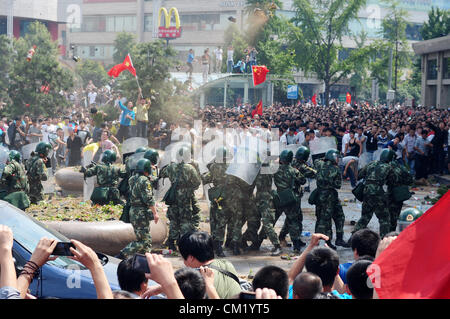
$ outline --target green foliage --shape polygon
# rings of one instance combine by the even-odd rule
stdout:
[[[12,116],[18,115],[26,113],[30,113],[34,116],[41,115],[52,115],[56,113],[56,108],[67,105],[67,102],[64,96],[60,94],[60,90],[68,90],[73,87],[73,76],[71,71],[61,66],[58,61],[58,54],[57,43],[52,41],[50,34],[45,26],[38,22],[34,22],[29,26],[29,31],[25,37],[14,40],[14,49],[17,53],[10,59],[12,67],[9,74],[10,78],[9,93],[12,103],[6,110],[7,115]],[[34,45],[36,45],[36,51],[32,59],[28,62],[26,58],[28,51]],[[48,94],[41,92],[41,85],[48,85],[50,88]],[[29,107],[25,106],[29,103]]]
[[[144,98],[151,98],[152,102],[149,112],[149,119],[150,125],[157,123],[161,118],[166,120],[168,123],[172,123],[179,119],[182,113],[189,113],[192,108],[192,99],[185,94],[185,84],[170,80],[170,69],[176,66],[180,63],[176,58],[176,52],[169,45],[168,49],[163,41],[159,40],[147,43],[140,43],[134,46],[130,54],[137,74]],[[118,78],[118,82],[120,89],[126,97],[134,103],[138,96],[138,87],[135,77],[127,71],[123,71]]]
[[[375,41],[368,47],[370,51],[371,59],[370,68],[372,76],[377,79],[380,86],[380,96],[385,96],[388,89],[390,51],[392,51],[392,88],[397,90],[396,100],[402,101],[406,98],[417,97],[417,93],[420,88],[414,86],[419,83],[408,78],[407,83],[396,84],[396,79],[400,79],[403,75],[403,71],[410,68],[413,55],[410,51],[408,42],[406,36],[407,16],[407,12],[400,8],[397,1],[390,1],[389,12],[382,22],[382,31],[383,39]],[[397,69],[395,66],[397,63]]]
[[[423,40],[427,40],[439,37],[442,37],[450,34],[450,10],[441,10],[437,8],[432,7],[431,11],[428,14],[428,21],[424,22],[421,30],[421,34],[423,38]]]
[[[11,40],[5,35],[0,35],[0,89],[1,87],[0,94],[0,102],[10,103],[8,92],[9,84],[9,73],[12,69],[13,65],[13,44]]]
[[[113,60],[115,64],[118,64],[123,62],[128,53],[132,53],[131,52],[136,44],[135,35],[131,33],[123,32],[119,32],[121,33],[118,33],[115,40],[114,41],[114,48],[115,50],[113,54]]]
[[[292,21],[295,27],[291,31],[289,35],[290,47],[294,48],[296,53],[296,57],[295,61],[298,67],[307,73],[314,72],[319,79],[324,80],[325,86],[325,106],[329,101],[328,99],[330,87],[341,80],[352,74],[355,69],[355,65],[363,63],[367,58],[367,50],[363,48],[352,50],[347,59],[343,60],[338,60],[338,52],[344,48],[341,43],[344,35],[350,35],[349,24],[350,21],[357,18],[357,13],[365,3],[365,0],[294,0],[293,7],[296,14]]]
[[[235,64],[240,60],[245,57],[244,51],[248,48],[249,45],[245,37],[236,25],[237,24],[230,24],[230,26],[225,30],[224,37],[225,42],[223,52],[223,61],[227,61],[227,50],[230,45],[233,47],[234,53],[233,60]],[[225,72],[226,70],[226,63],[223,63],[222,67],[222,71]]]
[[[106,85],[108,81],[108,77],[107,73],[102,64],[96,61],[90,60],[84,60],[81,64],[77,65],[76,71],[83,81],[83,85],[85,88],[91,79],[96,87],[100,87]]]

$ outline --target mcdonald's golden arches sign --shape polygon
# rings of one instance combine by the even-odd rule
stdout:
[[[180,19],[178,11],[175,7],[170,8],[169,12],[165,7],[160,7],[158,15],[158,31],[159,29],[158,36],[159,38],[172,39],[178,38],[181,36],[181,32]],[[161,27],[161,14],[164,13],[165,20],[165,25]],[[175,18],[176,26],[171,26],[170,27],[171,23],[172,13]]]

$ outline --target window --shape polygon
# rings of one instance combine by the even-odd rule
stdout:
[[[81,29],[72,28],[70,32],[120,32],[124,31],[129,32],[135,32],[137,23],[136,16],[83,16],[82,24],[81,25]]]
[[[113,54],[114,46],[112,45],[76,45],[75,47],[74,54],[79,56],[83,59],[106,59],[111,58]]]
[[[419,41],[422,40],[421,31],[422,25],[418,24],[407,24],[406,31],[405,29],[406,37],[409,40]]]
[[[444,57],[443,60],[443,78],[446,79],[450,79],[450,57]]]
[[[5,18],[0,18],[0,34],[6,34],[7,32],[7,19]]]
[[[105,32],[105,27],[106,29],[105,22],[105,16],[84,16],[82,22],[81,31],[84,32]]]
[[[351,52],[352,51],[355,49],[351,48],[345,48],[340,50],[339,49],[338,57],[339,61],[341,61],[345,60],[350,56]]]
[[[232,11],[228,12],[222,12],[219,14],[208,13],[186,14],[180,14],[180,21],[183,31],[201,31],[222,30],[226,29],[230,23],[227,18],[230,16],[236,15],[236,11]],[[172,16],[172,24],[174,19]],[[162,24],[164,19],[161,19]]]
[[[144,32],[152,32],[153,30],[153,18],[151,14],[148,14],[144,16]]]
[[[427,69],[427,79],[430,80],[436,80],[438,71],[437,70],[437,59],[432,59],[434,60],[428,60]]]

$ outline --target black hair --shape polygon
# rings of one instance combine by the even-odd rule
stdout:
[[[347,284],[352,295],[356,299],[372,299],[373,295],[373,287],[369,287],[368,282],[368,276],[366,272],[368,267],[372,264],[372,261],[364,260],[359,260],[352,264],[352,266],[347,270],[346,276]]]
[[[365,255],[361,256],[357,259],[358,261],[361,260],[372,261],[372,263],[375,259],[375,257],[368,255]]]
[[[351,238],[351,242],[352,250],[356,250],[359,256],[367,255],[375,257],[379,242],[380,242],[380,236],[375,232],[369,229],[365,228],[366,229],[361,229],[354,233]]]
[[[308,272],[303,272],[298,274],[295,279],[293,283],[293,294],[297,296],[301,299],[311,299],[315,298],[317,294],[321,292],[323,288],[321,279],[315,274]]]
[[[206,232],[188,232],[181,237],[178,241],[178,246],[180,253],[185,261],[189,256],[190,255],[197,259],[201,263],[214,259],[214,247],[212,237]]]
[[[306,257],[305,264],[306,270],[315,274],[319,276],[322,281],[323,286],[332,286],[334,282],[339,266],[339,256],[335,251],[330,248],[326,247],[317,247],[310,252]]]
[[[275,290],[278,296],[281,296],[284,300],[287,296],[289,287],[289,281],[287,273],[282,269],[280,267],[268,265],[260,269],[256,274],[252,282],[253,290],[254,292],[258,288],[269,288]]]
[[[145,277],[145,273],[140,271],[135,270],[132,266],[132,262],[133,258],[131,257],[121,261],[118,266],[117,271],[117,276],[120,288],[127,291],[132,292],[138,291],[141,289],[140,285],[148,280]]]
[[[340,298],[333,294],[328,292],[321,292],[317,294],[313,299],[340,299]]]
[[[206,287],[205,282],[202,276],[199,271],[191,268],[181,268],[176,271],[174,275],[180,289],[185,299],[205,299],[206,295]]]
[[[115,290],[117,291],[113,291],[113,298],[116,299],[140,299],[138,298],[140,297],[135,294],[128,291],[122,290]]]

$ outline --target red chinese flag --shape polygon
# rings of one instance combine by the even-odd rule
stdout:
[[[130,55],[128,54],[124,60],[123,63],[115,65],[109,70],[108,75],[111,77],[118,77],[121,72],[125,70],[127,70],[131,73],[136,77],[136,71],[132,63]]]
[[[351,94],[347,92],[346,97],[346,103],[349,103],[350,105],[351,101]]]
[[[311,102],[315,105],[317,105],[317,103],[316,96],[318,95],[314,94],[311,100],[313,101]]]
[[[368,269],[367,272],[380,299],[408,299],[417,298],[450,299],[450,293],[450,192],[447,192],[439,201],[418,219],[404,230],[400,234],[379,256]]]
[[[256,86],[260,84],[265,82],[266,78],[266,75],[269,71],[266,66],[262,65],[264,66],[252,66],[252,74],[254,86]]]
[[[257,114],[261,116],[263,115],[263,109],[262,100],[260,100],[258,104],[254,110],[253,110],[251,114],[252,116],[252,118]]]

